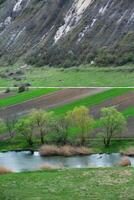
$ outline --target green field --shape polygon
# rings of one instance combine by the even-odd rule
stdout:
[[[22,173],[10,174],[1,176],[0,183],[0,199],[3,200],[64,200],[90,200],[115,200],[113,199],[120,200],[134,200],[134,170],[131,168],[108,168],[106,169],[77,169],[51,170],[42,172]]]
[[[68,111],[73,109],[74,107],[83,105],[86,106],[90,106],[88,107],[94,106],[105,101],[116,97],[127,93],[134,90],[134,89],[128,88],[116,88],[114,89],[110,89],[100,93],[87,97],[77,100],[72,103],[66,104],[63,106],[59,106],[53,110],[57,116],[58,115],[64,114]],[[58,90],[60,90],[56,88],[46,88],[42,89],[30,89],[30,90],[23,93],[15,93],[15,94],[8,97],[6,97],[2,99],[0,99],[0,108],[1,108],[13,105],[20,103],[22,103],[26,101],[43,95],[57,91]]]
[[[134,66],[112,67],[93,67],[86,65],[88,66],[83,66],[70,68],[66,69],[60,68],[52,68],[46,67],[38,68],[32,67],[26,72],[24,81],[32,84],[32,86],[54,87],[58,86],[61,87],[68,87],[66,86],[73,87],[87,87],[94,86],[96,87],[111,86],[111,87],[118,86],[116,87],[123,86],[125,87],[134,86],[134,74],[133,70]],[[0,79],[0,87],[6,87],[13,86],[16,82],[10,78],[9,79],[1,78]],[[4,71],[6,70],[2,67],[1,66],[0,71]],[[7,69],[13,69],[17,67],[10,67],[6,68]],[[132,69],[132,73],[131,71],[130,69]]]
[[[130,117],[134,116],[134,107],[131,107],[127,108],[127,109],[123,111],[123,113],[126,117]]]
[[[22,93],[15,93],[12,97],[12,95],[8,97],[1,99],[0,100],[0,108],[1,108],[17,104],[24,102],[28,100],[30,100],[41,96],[47,94],[57,91],[59,89],[53,88],[46,88],[42,89],[31,89]]]
[[[68,111],[73,109],[74,107],[83,105],[86,106],[91,107],[101,103],[105,101],[127,93],[134,90],[134,89],[128,88],[114,88],[116,89],[111,89],[91,96],[80,99],[68,104],[62,105],[64,106],[59,106],[53,110],[56,115],[62,115],[66,113]],[[0,99],[0,108],[1,108],[13,105],[20,103],[22,103],[28,100],[53,92],[57,91],[59,89],[53,88],[46,88],[42,89],[36,89],[32,90],[32,89],[23,93],[17,93],[12,96],[7,97],[3,99]],[[128,108],[124,113],[125,115],[129,115],[129,114],[133,115],[134,113],[134,111],[131,107],[130,109]]]
[[[116,97],[127,93],[131,91],[134,91],[134,89],[126,88],[117,88],[113,89],[107,90],[106,91],[96,94],[92,96],[87,97],[76,101],[72,103],[67,104],[62,106],[60,106],[52,110],[54,111],[56,115],[62,115],[66,113],[68,111],[73,109],[74,107],[83,105],[86,106],[91,107],[101,103],[105,101]],[[130,110],[131,112],[131,109]]]

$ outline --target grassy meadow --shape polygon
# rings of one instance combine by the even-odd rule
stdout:
[[[78,200],[76,199],[83,200],[102,200],[100,199],[107,200],[130,200],[134,199],[134,192],[133,194],[134,186],[134,170],[131,168],[120,168],[116,168],[98,169],[73,169],[53,170],[41,171],[28,173],[23,173],[9,174],[1,176],[0,183],[0,199],[3,200],[47,200]]]
[[[25,74],[22,81],[27,82],[28,82],[33,86],[40,87],[38,86],[49,87],[101,87],[107,86],[114,87],[118,87],[120,86],[129,87],[134,85],[134,75],[133,66],[113,67],[92,67],[87,65],[85,66],[75,67],[64,69],[64,68],[42,67],[31,67],[27,70],[25,70]],[[19,81],[16,81],[10,77],[11,78],[0,78],[0,87],[10,87],[17,83]],[[11,69],[14,70],[18,67],[17,66],[11,67],[13,66],[9,67],[0,67],[0,72],[4,72]]]

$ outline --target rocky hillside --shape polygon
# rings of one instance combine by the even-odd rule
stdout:
[[[66,67],[77,64],[95,62],[99,64],[124,64],[128,62],[134,62],[134,1],[132,0],[0,0],[0,64],[9,63],[11,64],[19,60],[38,65],[43,65],[47,64],[52,65],[63,65]]]

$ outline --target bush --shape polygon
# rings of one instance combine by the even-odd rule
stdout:
[[[123,167],[131,166],[131,160],[130,162],[129,158],[125,157],[127,158],[123,158],[117,165]]]
[[[54,134],[51,135],[51,140],[57,144],[64,145],[68,143],[68,139],[69,125],[66,119],[64,118],[58,118],[60,119],[56,119],[54,125],[53,123],[53,128]]]
[[[130,157],[134,156],[134,147],[129,147],[128,149],[124,150],[123,149],[120,153],[123,155],[128,156],[132,156]]]
[[[107,50],[103,50],[99,51],[95,58],[95,63],[101,66],[111,65],[114,64],[115,60],[115,56],[111,53],[106,51]]]
[[[7,174],[8,173],[12,173],[12,171],[4,167],[0,167],[0,175]]]
[[[6,88],[5,93],[10,93],[10,88]]]
[[[51,145],[43,145],[40,149],[39,151],[41,156],[68,156],[83,155],[87,155],[91,154],[91,150],[85,147],[79,147],[67,145],[60,147],[55,146]]]
[[[26,87],[24,85],[20,85],[22,86],[19,86],[18,91],[18,93],[22,93],[22,92],[26,91]]]
[[[0,0],[0,4],[4,3],[5,0]]]
[[[41,156],[49,156],[58,155],[59,153],[59,148],[57,146],[51,145],[44,145],[40,148],[39,152]]]

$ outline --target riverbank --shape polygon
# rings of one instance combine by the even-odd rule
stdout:
[[[112,199],[125,200],[134,199],[134,192],[133,194],[134,186],[134,170],[131,168],[109,168],[105,169],[73,169],[53,170],[41,171],[28,173],[16,173],[12,174],[2,175],[0,182],[1,187],[0,188],[1,200],[9,199],[20,200],[33,200],[37,199],[42,200],[57,200],[63,200],[61,199],[68,200],[77,200],[75,199],[84,200],[95,200],[95,199],[99,200],[103,199],[104,200],[114,200]]]
[[[102,139],[90,139],[86,147],[89,148],[90,152],[95,153],[116,153],[121,152],[121,151],[129,148],[133,146],[134,146],[134,139],[132,138],[121,139],[120,137],[119,139],[113,138],[110,146],[106,148],[103,143]],[[33,146],[34,147],[29,147],[27,143],[23,137],[12,137],[14,138],[5,139],[7,140],[0,141],[0,152],[15,151],[38,151],[40,147],[40,144],[38,140],[37,139]]]

